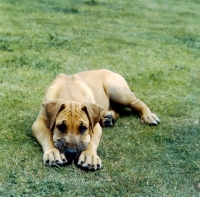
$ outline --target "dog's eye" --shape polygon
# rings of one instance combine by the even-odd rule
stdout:
[[[59,130],[59,131],[63,133],[66,132],[67,127],[65,123],[60,123],[62,124],[58,124],[57,127]]]
[[[80,125],[79,130],[80,133],[84,133],[87,129],[87,127],[83,125]]]

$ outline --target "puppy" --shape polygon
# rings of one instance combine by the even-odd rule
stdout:
[[[97,150],[101,138],[102,132],[100,124],[103,126],[113,126],[114,122],[119,115],[119,108],[124,107],[128,107],[138,112],[143,122],[152,125],[157,125],[160,121],[156,115],[152,113],[145,103],[135,97],[135,96],[130,90],[124,78],[118,74],[107,70],[104,69],[100,70],[95,70],[87,71],[72,75],[60,74],[52,83],[47,90],[43,100],[43,103],[38,116],[32,127],[33,133],[39,143],[42,147],[44,152],[43,159],[44,164],[51,166],[66,164],[70,159],[77,160],[77,164],[83,168],[91,170],[96,170],[101,168],[102,164],[101,160],[97,154]]]

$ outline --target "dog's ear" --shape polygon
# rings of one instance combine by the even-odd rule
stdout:
[[[52,132],[53,130],[53,129],[55,122],[57,116],[60,111],[65,108],[65,101],[61,99],[56,99],[54,100],[48,101],[42,104],[46,113],[48,120],[49,128]]]
[[[82,106],[82,110],[85,111],[86,114],[89,120],[90,125],[90,129],[92,130],[93,133],[93,129],[95,125],[99,122],[102,115],[103,109],[101,106],[91,103],[86,103]]]

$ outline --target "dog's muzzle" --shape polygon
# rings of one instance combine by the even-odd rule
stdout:
[[[59,151],[65,155],[67,160],[69,161],[70,160],[75,160],[79,157],[81,152],[83,151],[83,147],[79,146],[81,147],[76,146],[78,147],[74,148],[68,147],[68,145],[64,139],[59,139],[61,140],[57,140],[55,143],[55,147],[59,149]]]
[[[66,148],[64,152],[65,155],[68,155],[72,157],[76,157],[76,156],[78,153],[78,151],[73,149]]]
[[[72,163],[74,161],[76,163],[78,159],[78,158],[80,155],[79,151],[74,149],[69,148],[65,148],[64,153],[65,156],[68,162],[68,163]]]

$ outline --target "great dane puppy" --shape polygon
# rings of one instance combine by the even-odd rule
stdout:
[[[128,107],[138,112],[143,122],[152,125],[157,125],[160,121],[156,115],[152,113],[145,103],[135,97],[135,95],[130,90],[124,78],[118,74],[107,70],[104,69],[100,70],[95,70],[87,71],[72,75],[60,74],[52,83],[47,90],[38,116],[32,127],[33,133],[39,143],[42,147],[44,152],[43,159],[44,164],[51,166],[66,164],[69,156],[77,160],[77,164],[82,167],[91,170],[96,170],[102,167],[102,163],[97,154],[97,150],[101,138],[102,132],[100,124],[103,126],[112,126],[114,122],[119,115],[119,108],[124,107]]]

